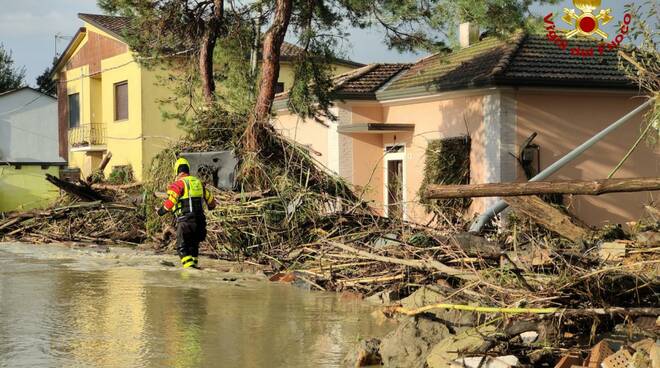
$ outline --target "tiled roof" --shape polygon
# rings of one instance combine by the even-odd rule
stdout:
[[[398,97],[402,95],[419,95],[431,92],[454,90],[493,85],[528,86],[595,87],[631,88],[632,84],[618,68],[617,52],[606,51],[602,56],[598,54],[598,43],[584,39],[573,39],[569,41],[569,50],[574,47],[585,49],[594,48],[596,54],[592,57],[584,57],[571,56],[567,50],[562,50],[542,36],[519,33],[507,41],[489,37],[471,46],[446,55],[437,54],[421,60],[415,64],[386,88],[378,93],[378,97],[382,99]]]
[[[83,13],[79,13],[78,15],[80,19],[104,30],[116,37],[121,38],[129,28],[131,22],[129,17],[114,16]],[[303,51],[303,49],[293,44],[286,42],[284,42],[281,47],[281,59],[285,60],[294,58],[300,55]],[[335,60],[340,63],[352,66],[359,67],[364,65],[359,63],[339,58]]]
[[[339,76],[335,78],[335,88],[334,93],[339,97],[350,97],[375,98],[375,92],[389,81],[400,72],[410,67],[410,64],[371,64],[364,67],[348,73]]]
[[[121,38],[130,26],[130,18],[127,17],[103,15],[97,14],[79,13],[78,15],[80,19],[91,24],[96,26],[110,33],[114,36]]]
[[[333,83],[334,87],[332,92],[335,98],[340,99],[375,99],[375,92],[392,79],[394,76],[410,67],[410,64],[380,64],[370,64],[365,66],[339,75],[333,78]],[[287,91],[276,95],[276,100],[284,100],[288,98],[289,92]]]
[[[598,46],[595,42],[583,39],[576,39],[569,42],[570,47],[579,47],[583,49],[594,48],[596,54],[592,57],[576,57],[560,49],[541,35],[531,35],[526,37],[516,50],[506,68],[496,75],[496,79],[502,83],[509,83],[519,85],[555,85],[585,87],[628,87],[632,86],[630,82],[618,67],[618,57],[616,52],[606,50],[601,56],[598,52]]]
[[[423,59],[416,63],[405,73],[388,87],[388,91],[422,86],[428,89],[455,89],[469,87],[486,83],[489,76],[501,60],[507,49],[507,43],[495,38],[488,38],[472,46],[446,55],[438,54]]]

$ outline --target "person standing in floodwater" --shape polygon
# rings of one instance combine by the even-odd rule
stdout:
[[[168,197],[158,211],[158,215],[162,216],[169,212],[175,213],[176,219],[176,244],[177,252],[180,257],[182,266],[186,268],[199,268],[198,259],[200,242],[206,238],[206,220],[203,205],[204,201],[210,210],[215,209],[215,201],[212,195],[197,177],[190,175],[190,163],[184,158],[180,158],[175,162],[174,169],[176,180],[169,185],[167,191]]]

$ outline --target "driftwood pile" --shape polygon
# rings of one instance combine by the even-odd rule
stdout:
[[[148,238],[144,226],[144,217],[142,209],[139,205],[139,186],[134,184],[117,186],[78,184],[68,183],[49,175],[47,179],[73,195],[63,195],[58,202],[49,209],[15,213],[11,213],[0,219],[0,240],[36,243],[67,242],[93,244],[139,245]]]
[[[531,223],[522,210],[508,230],[481,237],[450,229],[438,229],[413,225],[378,216],[360,203],[301,189],[296,191],[215,192],[219,207],[208,213],[208,237],[202,252],[214,257],[270,265],[272,281],[294,282],[312,289],[358,293],[389,305],[384,311],[389,315],[424,315],[436,310],[450,310],[479,315],[479,323],[499,323],[515,321],[552,322],[559,331],[547,350],[555,354],[569,350],[587,349],[590,335],[597,334],[628,318],[660,315],[660,243],[658,239],[660,220],[657,209],[649,207],[649,215],[634,234],[617,231],[589,231],[589,236],[562,236]],[[0,239],[31,242],[72,242],[134,245],[152,241],[157,248],[173,250],[174,239],[165,235],[147,236],[147,202],[143,187],[136,185],[73,184],[94,191],[106,201],[90,201],[77,193],[79,188],[68,191],[74,195],[48,210],[11,214],[0,220]],[[442,296],[432,304],[412,307],[399,305],[400,300],[429,285]],[[498,352],[507,352],[498,341]],[[525,207],[511,202],[515,210]],[[559,223],[559,234],[566,229]]]

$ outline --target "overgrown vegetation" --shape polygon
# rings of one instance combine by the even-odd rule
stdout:
[[[471,203],[471,199],[467,198],[442,200],[427,199],[420,193],[425,193],[429,185],[434,184],[450,185],[455,184],[469,184],[470,178],[470,160],[471,140],[469,136],[454,137],[429,141],[425,155],[425,162],[424,177],[419,191],[420,195],[420,201],[425,207],[428,212],[434,215],[440,224],[454,225],[463,221],[465,212]]]

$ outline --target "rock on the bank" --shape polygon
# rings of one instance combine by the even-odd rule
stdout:
[[[379,351],[382,358],[382,363],[387,367],[424,367],[426,357],[431,348],[444,338],[450,334],[448,328],[443,324],[422,315],[403,319],[397,329],[386,336],[382,340]]]
[[[382,360],[379,351],[380,340],[375,338],[360,341],[357,345],[350,350],[342,362],[344,367],[360,367],[376,365],[382,365]]]

